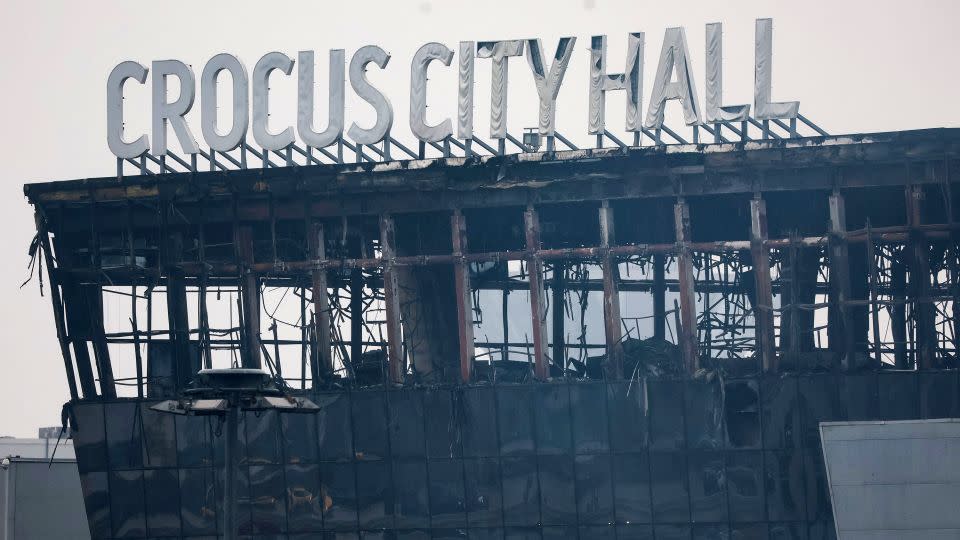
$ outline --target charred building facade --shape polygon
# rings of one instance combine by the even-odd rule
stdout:
[[[25,193],[36,210],[35,254],[45,269],[71,397],[68,407],[92,538],[215,538],[219,531],[223,431],[215,418],[158,414],[149,405],[179,396],[202,367],[263,367],[289,392],[308,396],[321,407],[317,415],[246,414],[242,421],[241,532],[249,538],[654,538],[821,539],[835,535],[818,431],[819,421],[957,417],[960,413],[957,367],[960,275],[960,130],[942,130],[542,152],[460,157],[346,164],[334,152],[261,155],[265,169],[244,169],[240,158],[214,153],[209,172],[198,172],[196,162],[138,162],[142,175],[26,185]]]

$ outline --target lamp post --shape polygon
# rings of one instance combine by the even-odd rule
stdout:
[[[236,481],[238,465],[238,428],[240,411],[255,411],[276,410],[280,412],[303,413],[315,413],[320,409],[307,398],[291,396],[278,388],[269,374],[259,369],[233,368],[229,369],[206,369],[199,371],[195,386],[184,391],[180,399],[163,401],[151,407],[155,411],[183,415],[218,416],[224,419],[226,430],[224,449],[223,530],[225,540],[237,540],[236,502]]]

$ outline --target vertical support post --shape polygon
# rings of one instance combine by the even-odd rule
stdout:
[[[937,333],[936,335],[935,306],[930,297],[930,272],[928,243],[923,233],[919,228],[922,223],[922,208],[924,196],[922,186],[915,185],[908,187],[908,219],[910,230],[908,239],[911,256],[910,275],[911,291],[914,309],[917,313],[916,324],[916,352],[918,369],[931,369],[936,367]]]
[[[226,413],[226,425],[224,447],[224,480],[223,509],[224,521],[223,526],[224,540],[237,540],[236,493],[238,461],[238,442],[239,404],[234,402],[232,398]]]
[[[460,372],[461,382],[468,383],[472,380],[474,363],[474,344],[472,302],[469,268],[468,262],[463,258],[467,250],[466,222],[461,210],[456,209],[451,218],[451,224],[453,256],[456,260],[454,264],[454,274],[457,308]]]
[[[696,318],[696,302],[694,284],[694,274],[691,250],[688,244],[691,238],[691,231],[689,207],[683,198],[679,198],[674,207],[680,303],[679,301],[681,326],[679,330],[681,352],[687,373],[692,375],[699,367]]]
[[[764,372],[777,372],[779,367],[774,342],[774,326],[772,288],[769,264],[769,250],[764,244],[768,237],[767,220],[767,211],[765,201],[758,196],[750,201],[751,217],[751,252],[755,278],[756,302],[754,306],[754,316],[756,323],[756,329],[757,351],[761,359],[761,365]]]
[[[242,358],[244,368],[261,368],[260,315],[260,294],[258,276],[251,270],[254,262],[252,230],[248,225],[238,229],[238,247],[242,266],[241,291],[244,309],[243,320],[245,327],[244,336],[247,354]]]
[[[526,245],[531,307],[532,330],[534,346],[534,374],[537,379],[546,380],[549,376],[549,365],[546,354],[547,335],[546,328],[546,312],[545,295],[542,280],[543,265],[538,253],[540,246],[540,227],[538,213],[532,204],[527,206],[524,216]]]
[[[894,360],[896,369],[908,369],[910,364],[907,349],[906,312],[906,263],[894,252],[891,258],[891,290],[893,298],[893,302],[890,307],[891,334],[894,341]]]
[[[45,222],[38,211],[35,215],[35,220],[46,266],[50,285],[51,303],[53,309],[55,325],[66,372],[68,385],[72,401],[79,398],[73,361],[69,346],[66,327],[64,320],[64,313],[62,301],[60,294],[58,274],[54,265],[48,233],[45,226]],[[93,397],[87,396],[85,390],[84,397]],[[63,256],[59,261],[63,263]]]
[[[623,349],[621,316],[619,300],[619,281],[617,260],[608,250],[615,241],[615,227],[613,210],[610,206],[608,200],[604,200],[599,210],[601,245],[602,254],[601,263],[603,290],[604,325],[608,363],[611,367],[615,378],[620,380],[623,376]]]
[[[868,220],[866,230],[866,262],[869,274],[869,310],[871,318],[874,361],[878,363],[882,361],[881,333],[880,333],[878,292],[879,286],[879,278],[877,268],[877,262],[875,256],[875,248],[871,225]]]
[[[103,295],[101,286],[96,284],[80,287],[86,300],[90,319],[90,338],[92,342],[95,358],[100,380],[101,395],[106,398],[116,398],[116,388],[110,356],[105,334],[103,315]],[[95,201],[92,197],[91,212],[91,243],[90,247],[93,266],[99,271],[102,267],[97,207]]]
[[[657,253],[653,257],[653,284],[652,297],[653,297],[654,337],[659,340],[666,340],[666,282],[665,277],[666,255]]]
[[[314,319],[316,339],[316,349],[313,354],[312,369],[312,378],[314,387],[318,386],[321,380],[332,376],[333,372],[329,299],[327,295],[327,272],[325,268],[320,267],[325,260],[325,235],[323,222],[316,222],[312,224],[311,241],[312,245],[311,251],[317,265],[312,271],[312,301],[314,309]]]
[[[851,287],[849,253],[846,235],[846,218],[844,198],[839,192],[834,191],[829,198],[830,228],[829,232],[830,266],[830,309],[833,316],[829,318],[830,326],[828,330],[830,347],[840,354],[842,370],[848,371],[853,367],[854,343],[854,328],[851,307]]]
[[[351,292],[350,303],[351,333],[350,356],[348,365],[357,365],[363,353],[363,334],[364,330],[363,321],[363,297],[364,279],[362,270],[358,268],[351,269],[350,280],[350,288]],[[353,370],[351,366],[348,370],[351,374]]]
[[[553,308],[551,325],[553,340],[551,346],[551,354],[553,363],[565,370],[566,366],[565,321],[564,299],[565,283],[565,270],[566,266],[564,262],[556,260],[552,267],[551,300]]]
[[[392,216],[385,214],[380,216],[380,238],[383,262],[384,299],[386,315],[387,336],[388,344],[388,367],[390,382],[396,384],[402,384],[406,369],[403,351],[399,288],[396,272],[393,266],[393,260],[395,256],[395,225]]]

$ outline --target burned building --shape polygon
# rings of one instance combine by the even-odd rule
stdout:
[[[122,162],[117,177],[26,185],[38,230],[33,252],[45,269],[70,395],[68,406],[92,538],[216,538],[224,432],[216,418],[169,415],[149,407],[188,388],[201,367],[251,367],[269,370],[277,384],[321,407],[316,415],[245,414],[242,429],[241,534],[251,538],[692,538],[821,539],[834,537],[818,424],[821,421],[958,417],[960,130],[940,129],[867,135],[783,137],[766,132],[763,139],[484,155],[445,143],[444,157],[378,162],[388,148],[354,147],[358,163],[344,163],[342,151],[260,153],[243,147],[244,155],[204,154],[212,170],[176,157]],[[246,169],[247,152],[266,166]]]

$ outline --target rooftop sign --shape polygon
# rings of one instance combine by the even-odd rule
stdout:
[[[268,52],[256,62],[251,73],[235,55],[219,53],[205,64],[198,82],[192,68],[180,60],[156,60],[149,68],[136,61],[123,61],[112,70],[107,81],[108,146],[115,157],[127,160],[147,154],[162,156],[169,154],[168,125],[185,153],[207,157],[249,147],[245,142],[249,128],[266,161],[268,153],[297,147],[297,140],[308,149],[323,149],[348,138],[358,145],[388,144],[395,119],[390,99],[367,79],[366,70],[372,65],[386,70],[391,56],[377,45],[368,45],[355,50],[347,66],[345,50],[329,50],[329,117],[322,129],[314,123],[314,51],[299,51],[296,60],[281,52]],[[536,85],[539,112],[537,131],[551,141],[556,133],[556,102],[578,38],[561,37],[552,56],[546,57],[541,39],[460,42],[456,52],[443,43],[429,42],[416,51],[410,66],[408,130],[421,142],[433,144],[453,138],[474,141],[474,73],[479,60],[489,60],[492,76],[489,135],[502,146],[507,137],[507,105],[508,67],[511,57],[525,56]],[[667,28],[645,114],[643,108],[644,32],[630,33],[625,56],[608,54],[605,35],[590,38],[589,120],[587,132],[601,137],[606,133],[605,102],[609,93],[622,92],[626,109],[626,131],[634,134],[636,142],[640,133],[663,128],[665,105],[672,100],[681,104],[685,123],[690,126],[715,126],[719,140],[719,126],[751,120],[751,104],[725,105],[722,99],[722,32],[720,23],[706,24],[705,102],[701,108],[684,28]],[[762,121],[798,118],[799,102],[772,102],[772,19],[757,19],[755,39],[755,81],[752,117]],[[433,125],[426,123],[427,68],[434,62],[458,68],[458,115]],[[145,85],[149,74],[152,78],[152,125],[151,134],[126,134],[124,128],[123,91],[128,79]],[[267,125],[271,98],[269,81],[272,76],[292,76],[295,68],[298,88],[297,123],[275,131]],[[345,111],[346,78],[355,94],[372,106],[377,119],[370,128],[347,122]],[[211,154],[204,153],[186,121],[197,97],[199,85],[201,135]],[[231,104],[219,104],[215,83],[227,71],[232,81]],[[231,125],[219,125],[216,109],[225,105],[233,111]],[[167,98],[170,79],[177,78],[181,92],[174,101]]]

